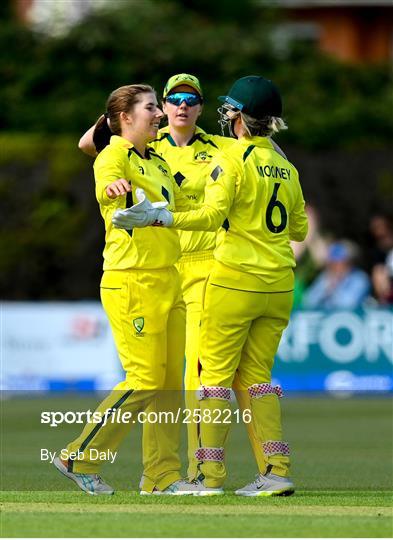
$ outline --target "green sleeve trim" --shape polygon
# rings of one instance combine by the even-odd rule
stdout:
[[[252,146],[249,146],[243,155],[243,161],[246,161],[247,157],[248,157],[255,147],[255,145],[250,145]]]

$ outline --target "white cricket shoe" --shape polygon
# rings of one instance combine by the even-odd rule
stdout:
[[[187,481],[183,480],[178,480],[174,482],[164,490],[160,490],[155,487],[152,492],[150,492],[140,489],[140,495],[152,495],[156,496],[167,495],[192,495],[193,493],[190,489],[191,484]],[[140,486],[141,488],[141,483]]]
[[[203,482],[205,477],[201,473],[197,478],[190,482],[186,482],[187,485],[182,488],[195,496],[212,496],[225,494],[223,488],[218,488],[206,487]]]
[[[220,495],[224,493],[224,490],[221,488],[210,488],[206,487],[203,483],[203,477],[201,474],[198,478],[191,481],[183,480],[179,480],[175,482],[162,491],[154,488],[153,492],[148,492],[144,490],[140,490],[140,495],[153,495],[157,496],[164,495],[173,495],[177,496],[188,495],[201,496]],[[141,488],[142,481],[141,480],[140,486]]]
[[[101,477],[97,474],[72,473],[68,471],[67,467],[63,463],[59,457],[56,457],[53,462],[54,466],[58,469],[58,471],[68,478],[74,481],[78,486],[81,490],[91,495],[113,495],[114,491],[112,487],[105,483]]]
[[[295,491],[294,485],[289,478],[281,477],[270,472],[266,475],[258,474],[253,482],[235,491],[235,495],[248,496],[287,496],[292,495]]]

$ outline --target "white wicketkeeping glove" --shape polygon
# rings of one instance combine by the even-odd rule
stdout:
[[[138,203],[130,208],[122,210],[116,210],[112,218],[112,222],[115,227],[128,230],[135,228],[142,228],[150,225],[159,226],[170,226],[173,222],[173,217],[171,212],[166,209],[167,203],[166,201],[151,203],[149,199],[146,196],[143,189],[137,188],[135,193]]]

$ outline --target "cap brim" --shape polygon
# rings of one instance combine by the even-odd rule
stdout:
[[[243,104],[241,103],[229,96],[219,96],[217,99],[222,102],[227,103],[234,107],[240,111],[242,111],[243,107]]]
[[[195,84],[192,81],[188,80],[180,80],[175,82],[177,83],[171,87],[166,93],[163,97],[165,98],[175,88],[182,85],[186,85],[194,89],[194,90],[199,93],[197,94],[203,98],[203,95],[201,89]]]

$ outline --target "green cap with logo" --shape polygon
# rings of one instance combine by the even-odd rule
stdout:
[[[260,119],[266,116],[272,116],[281,117],[282,113],[282,103],[280,93],[276,86],[271,81],[260,76],[247,76],[237,80],[233,85],[226,96],[219,96],[218,99],[231,105],[242,112],[249,115],[254,118]]]
[[[185,73],[181,73],[170,77],[165,86],[163,93],[164,100],[170,92],[176,87],[182,85],[187,85],[196,90],[201,97],[203,97],[203,95],[200,83],[197,77]]]

